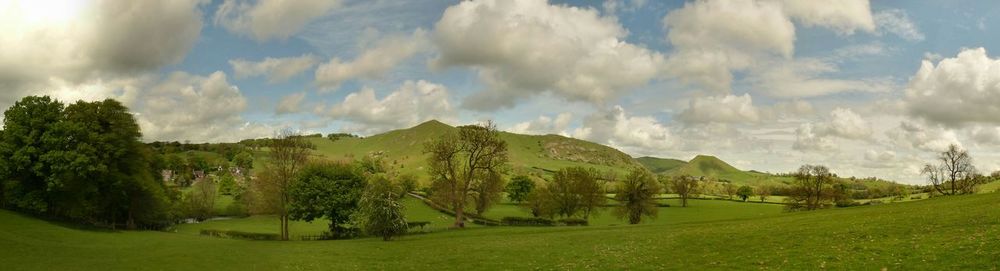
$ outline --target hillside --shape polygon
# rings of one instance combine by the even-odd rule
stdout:
[[[658,174],[667,172],[681,166],[685,165],[687,162],[678,159],[662,158],[653,157],[647,156],[636,158],[634,159],[652,172]]]
[[[560,227],[502,227],[444,231],[410,236],[388,243],[372,238],[337,241],[302,241],[282,242],[230,240],[175,233],[145,231],[135,232],[114,232],[81,230],[0,210],[0,255],[5,270],[63,270],[74,269],[125,270],[148,269],[171,270],[331,270],[408,269],[461,270],[473,268],[488,270],[583,269],[606,270],[642,269],[700,270],[707,269],[729,270],[757,269],[800,270],[988,270],[1000,268],[1000,213],[994,210],[1000,203],[1000,192],[980,195],[945,197],[896,204],[780,214],[751,220],[743,219],[663,225]]]
[[[628,155],[613,148],[587,141],[555,135],[526,135],[502,132],[500,137],[507,142],[510,155],[510,162],[515,171],[526,172],[540,172],[554,171],[564,167],[575,166],[593,167],[603,171],[610,170],[623,172],[629,168],[640,165]],[[364,138],[344,138],[334,141],[324,138],[309,138],[317,146],[316,155],[333,159],[358,158],[371,153],[381,152],[388,157],[387,161],[407,173],[423,174],[426,156],[422,153],[424,143],[450,132],[456,132],[457,128],[432,120],[407,129],[396,130]]]

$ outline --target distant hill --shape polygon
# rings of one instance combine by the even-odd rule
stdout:
[[[634,159],[652,172],[657,174],[664,173],[682,166],[688,163],[682,160],[667,158],[661,158],[646,156],[643,157],[636,158]]]
[[[592,167],[602,171],[614,171],[622,173],[630,168],[642,166],[628,155],[616,149],[592,142],[556,135],[527,135],[504,132],[500,136],[508,143],[511,165],[516,172],[537,172],[541,173],[555,171],[564,167],[577,166]],[[456,132],[458,128],[433,120],[410,128],[391,131],[363,138],[341,138],[335,141],[325,138],[308,138],[317,148],[313,155],[335,159],[355,159],[371,153],[381,152],[388,157],[387,161],[405,173],[425,174],[426,157],[423,153],[423,146],[425,142],[438,138],[449,132]]]

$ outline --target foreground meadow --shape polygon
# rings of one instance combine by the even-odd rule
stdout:
[[[179,233],[153,232],[109,232],[73,228],[0,210],[0,256],[4,270],[146,269],[185,270],[199,269],[248,270],[466,269],[473,267],[490,270],[507,269],[774,269],[797,270],[809,269],[968,270],[994,270],[1000,267],[1000,201],[1000,193],[947,197],[904,203],[805,212],[777,214],[757,219],[734,219],[721,221],[585,227],[481,227],[406,236],[395,242],[383,242],[374,238],[340,241],[293,241],[287,242],[230,240]],[[671,221],[670,213],[665,213],[656,221]]]

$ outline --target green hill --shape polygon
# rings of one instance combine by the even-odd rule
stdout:
[[[757,269],[798,270],[994,270],[1000,267],[1000,212],[995,211],[1000,202],[1000,192],[976,195],[943,197],[905,203],[803,212],[781,213],[761,218],[689,223],[569,227],[483,227],[406,236],[390,243],[374,238],[334,241],[243,241],[155,231],[113,232],[77,229],[0,210],[0,258],[4,270],[318,270],[398,270],[402,269],[465,270],[471,268],[490,270],[549,270],[553,269],[624,270],[734,270]]]
[[[592,142],[555,135],[526,135],[502,132],[500,137],[508,143],[511,165],[517,171],[523,172],[527,171],[544,172],[559,170],[564,167],[575,166],[593,167],[603,171],[609,170],[623,172],[631,167],[641,166],[628,155],[613,148]],[[388,157],[387,161],[405,173],[425,174],[424,168],[426,156],[423,152],[423,143],[438,138],[447,133],[457,131],[457,128],[432,120],[410,128],[391,131],[363,138],[342,138],[335,141],[324,138],[309,138],[317,147],[315,155],[332,159],[355,159],[373,153],[380,152]]]
[[[634,159],[652,172],[658,174],[667,172],[681,166],[685,165],[687,162],[677,159],[661,158],[645,156],[637,158]]]

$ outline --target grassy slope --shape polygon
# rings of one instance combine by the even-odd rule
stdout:
[[[647,156],[643,157],[635,158],[635,160],[641,164],[649,170],[654,173],[663,173],[674,169],[681,166],[685,165],[687,162],[678,159],[662,158],[652,157]]]
[[[783,214],[761,219],[661,225],[568,227],[550,228],[482,228],[409,236],[394,242],[383,242],[376,239],[318,242],[276,242],[229,240],[159,232],[97,232],[68,228],[0,210],[0,254],[5,270],[128,269],[218,269],[243,270],[306,269],[314,270],[401,269],[534,269],[759,269],[809,270],[822,268],[861,270],[886,269],[893,270],[986,270],[1000,268],[1000,212],[995,211],[1000,201],[1000,193],[947,197],[897,204]]]
[[[594,167],[600,170],[613,170],[622,172],[630,166],[639,166],[629,156],[615,149],[595,143],[554,135],[524,135],[503,132],[501,136],[508,144],[511,165],[517,170],[534,171],[555,170],[570,166]],[[345,138],[335,141],[322,138],[309,138],[317,147],[314,155],[336,160],[358,158],[373,152],[381,151],[388,155],[388,162],[397,166],[404,173],[425,174],[423,167],[426,163],[426,157],[423,153],[423,145],[426,141],[437,138],[449,132],[457,131],[457,128],[435,121],[430,121],[411,128],[392,131],[364,138]]]

